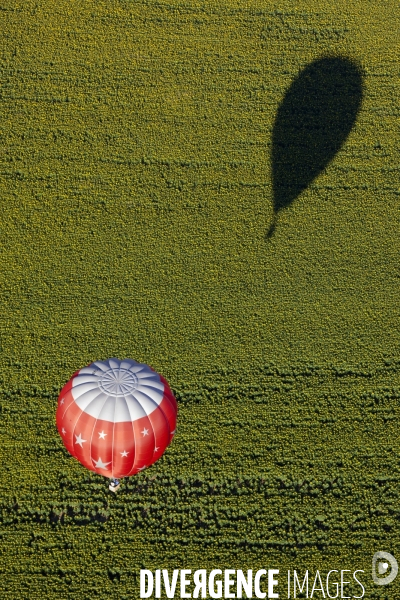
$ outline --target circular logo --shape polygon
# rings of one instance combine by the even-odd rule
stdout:
[[[372,576],[373,580],[376,585],[386,585],[392,582],[396,577],[398,573],[398,564],[395,558],[392,554],[383,551],[379,551],[374,554],[372,561]],[[391,569],[388,575],[384,577],[380,577],[377,575],[384,575],[387,571],[390,565]]]

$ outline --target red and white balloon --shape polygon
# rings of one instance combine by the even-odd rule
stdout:
[[[122,360],[111,358],[105,361],[96,361],[76,372],[60,392],[56,416],[57,428],[69,453],[87,468],[107,477],[119,478],[134,475],[152,464],[161,457],[175,434],[177,414],[177,402],[166,380],[149,366],[130,359]]]

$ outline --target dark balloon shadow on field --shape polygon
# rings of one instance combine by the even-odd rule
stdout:
[[[326,167],[343,145],[355,122],[362,103],[363,93],[363,75],[360,67],[348,58],[336,57],[325,57],[308,64],[294,80],[287,91],[278,109],[273,129],[272,140],[272,151],[273,205],[274,213],[273,222],[267,234],[267,238],[271,237],[275,229],[277,215],[280,210],[290,205]]]

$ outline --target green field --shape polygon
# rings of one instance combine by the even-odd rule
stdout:
[[[365,569],[366,598],[400,598],[400,577],[388,587],[373,586],[370,574],[372,553],[386,549],[399,559],[400,277],[399,49],[400,13],[398,1],[326,0],[164,3],[155,0],[65,1],[3,0],[0,7],[0,460],[0,596],[11,600],[116,598],[138,600],[138,569],[349,569]],[[74,371],[94,360],[113,356],[149,363],[169,380],[179,402],[177,435],[162,459],[148,470],[125,482],[117,496],[110,496],[105,479],[88,471],[66,453],[54,423],[58,392]],[[314,60],[340,56],[358,65],[363,78],[363,102],[343,147],[302,193],[277,212],[275,232],[267,237],[274,219],[273,140],[275,118],[291,82]]]

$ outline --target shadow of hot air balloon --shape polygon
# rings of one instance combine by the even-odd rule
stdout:
[[[294,80],[287,91],[278,109],[273,129],[272,140],[272,157],[273,197],[274,219],[266,237],[271,237],[274,230],[278,212],[291,204],[324,169],[343,145],[354,124],[361,105],[363,93],[363,79],[360,67],[349,59],[338,57],[325,57],[308,64]]]

